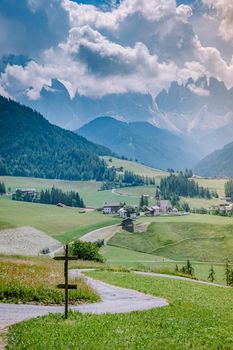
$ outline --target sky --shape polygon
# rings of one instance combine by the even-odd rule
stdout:
[[[0,94],[16,98],[23,95],[32,100],[38,100],[43,87],[50,89],[53,79],[57,79],[64,84],[68,91],[71,99],[77,94],[95,98],[100,98],[107,95],[131,92],[148,93],[155,97],[163,88],[167,89],[172,81],[176,81],[180,84],[184,83],[191,77],[195,81],[204,76],[216,78],[224,82],[228,89],[233,88],[233,0],[195,0],[191,1],[157,0],[84,0],[80,1],[60,0],[0,0],[0,53],[5,57],[10,54],[27,56],[28,60],[24,65],[6,64],[0,76]],[[200,87],[196,89],[195,93],[205,96],[209,92]]]

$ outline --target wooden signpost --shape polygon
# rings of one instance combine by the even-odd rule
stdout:
[[[68,283],[68,261],[71,260],[78,260],[78,257],[76,256],[68,256],[68,245],[65,245],[64,250],[65,248],[65,255],[63,256],[56,256],[52,259],[57,260],[64,260],[64,271],[65,283],[63,284],[58,284],[57,287],[65,290],[65,315],[64,313],[66,320],[68,317],[68,290],[71,289],[77,289],[77,285],[73,285]]]

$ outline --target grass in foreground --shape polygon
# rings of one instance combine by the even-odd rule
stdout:
[[[20,303],[51,304],[63,304],[64,300],[64,291],[56,288],[57,284],[64,282],[64,270],[63,263],[46,258],[23,258],[19,259],[15,257],[8,257],[0,256],[0,302]],[[91,302],[99,300],[98,296],[82,279],[75,279],[71,281],[78,286],[78,290],[73,290],[69,292],[70,302],[74,304],[86,301]]]
[[[116,349],[121,350],[139,350],[143,349],[148,350],[156,349],[163,350],[185,350],[189,349],[202,350],[233,349],[232,325],[233,319],[232,289],[200,285],[188,282],[141,276],[137,276],[132,273],[115,273],[103,272],[91,272],[91,276],[122,287],[131,288],[153,295],[165,298],[169,301],[170,305],[166,307],[126,314],[106,315],[99,316],[95,315],[70,314],[70,319],[66,322],[61,315],[52,315],[21,323],[10,328],[7,350],[21,350],[25,349],[30,350],[55,349],[64,350],[68,349],[73,350],[79,349],[102,350]]]

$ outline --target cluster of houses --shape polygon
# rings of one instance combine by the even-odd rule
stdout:
[[[216,206],[211,207],[211,210],[216,210],[223,214],[228,214],[233,212],[233,206],[232,199],[231,197],[227,197],[223,199],[227,202],[226,203],[222,203]]]

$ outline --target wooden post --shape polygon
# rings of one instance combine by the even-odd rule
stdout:
[[[78,260],[78,258],[77,256],[73,256],[69,257],[68,254],[68,245],[66,245],[64,246],[65,252],[65,256],[56,256],[55,255],[54,260],[64,260],[64,276],[65,282],[66,283],[57,285],[57,287],[65,290],[65,311],[64,315],[66,320],[68,317],[68,290],[71,289],[77,289],[77,286],[75,285],[70,285],[68,282],[68,261],[71,260]]]
[[[65,257],[64,266],[65,282],[65,319],[69,318],[68,317],[68,245],[66,245],[65,248]]]

